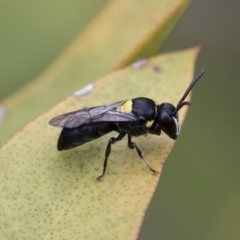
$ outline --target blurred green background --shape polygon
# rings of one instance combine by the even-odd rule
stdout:
[[[202,47],[196,66],[196,73],[206,67],[207,72],[195,88],[192,97],[192,105],[189,110],[181,134],[164,166],[160,182],[144,222],[139,239],[192,239],[196,240],[229,239],[240,239],[240,150],[239,137],[240,133],[239,120],[240,113],[239,109],[240,97],[239,91],[240,87],[240,29],[239,25],[240,19],[239,11],[240,7],[240,1],[194,0],[174,33],[165,46],[164,51],[186,48],[200,43]]]
[[[207,72],[194,90],[192,97],[192,106],[189,111],[180,136],[174,148],[164,166],[159,186],[148,210],[138,239],[205,239],[240,239],[240,193],[239,189],[240,175],[240,156],[238,147],[239,127],[238,120],[240,99],[239,94],[240,58],[240,36],[239,17],[240,2],[235,1],[195,0],[181,21],[162,52],[184,49],[200,44],[202,48],[196,67],[196,74],[203,68],[207,68]],[[98,6],[93,0],[83,1],[72,0],[61,2],[54,0],[41,2],[26,0],[21,1],[10,0],[0,1],[0,101],[37,76],[78,36],[80,27],[84,28],[87,24],[108,1],[104,0],[97,0]],[[84,3],[87,11],[79,15],[79,7]],[[88,7],[92,4],[94,8]]]

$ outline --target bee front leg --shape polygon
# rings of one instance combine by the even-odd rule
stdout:
[[[144,164],[152,171],[154,175],[158,174],[158,172],[151,167],[146,159],[144,158],[143,153],[139,146],[134,142],[132,142],[131,137],[132,136],[128,135],[128,146],[130,149],[134,149],[135,148],[139,156]]]

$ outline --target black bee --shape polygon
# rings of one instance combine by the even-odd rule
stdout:
[[[162,130],[171,138],[175,140],[178,136],[180,132],[180,128],[178,115],[178,111],[185,105],[191,105],[185,99],[193,87],[200,78],[204,74],[205,70],[202,70],[198,76],[192,81],[176,107],[169,103],[163,103],[158,105],[151,99],[143,97],[140,97],[129,100],[125,100],[105,105],[79,110],[54,117],[49,123],[51,125],[61,127],[63,128],[58,139],[57,148],[59,151],[73,148],[81,145],[85,143],[96,139],[110,132],[115,131],[120,134],[115,138],[113,137],[109,139],[105,153],[105,157],[102,174],[96,179],[99,180],[104,176],[106,171],[108,158],[111,152],[111,145],[123,139],[127,134],[128,138],[128,147],[131,149],[135,149],[145,165],[155,174],[157,173],[148,163],[143,154],[140,148],[131,138],[150,133],[151,134],[160,135]]]

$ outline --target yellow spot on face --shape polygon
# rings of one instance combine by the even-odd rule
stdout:
[[[132,100],[127,100],[129,101],[126,101],[124,105],[122,107],[122,111],[126,113],[128,113],[132,112]]]
[[[146,127],[149,128],[151,127],[154,121],[153,119],[152,121],[149,121],[146,123]]]

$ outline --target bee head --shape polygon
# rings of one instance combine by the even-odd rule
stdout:
[[[202,70],[198,76],[193,80],[189,86],[180,100],[176,107],[169,103],[163,103],[157,106],[158,109],[157,114],[157,122],[162,130],[172,139],[176,139],[180,132],[180,125],[179,121],[178,112],[182,107],[186,105],[190,105],[189,101],[184,101],[193,87],[196,83],[201,77],[204,74],[205,70]]]
[[[163,103],[160,105],[158,105],[158,108],[157,121],[161,128],[170,138],[175,139],[176,139],[180,132],[180,127],[177,109],[171,104],[169,103]]]

